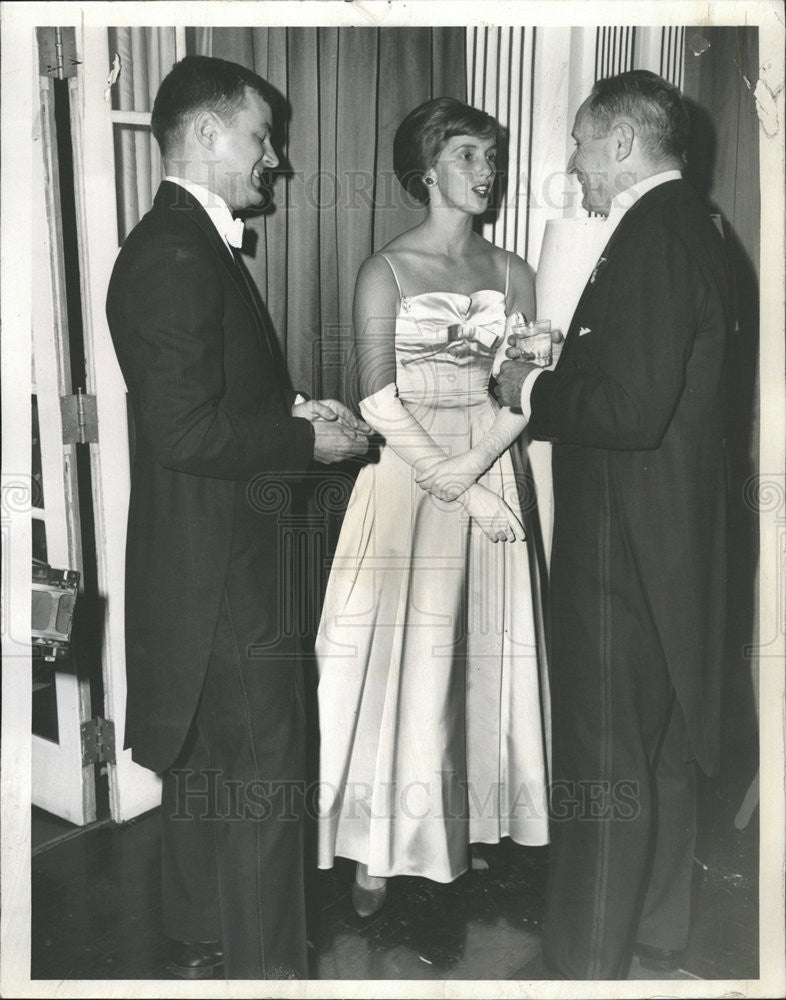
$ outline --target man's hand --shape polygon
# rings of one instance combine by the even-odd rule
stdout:
[[[330,464],[350,458],[363,456],[368,449],[368,438],[374,432],[364,421],[357,417],[343,404],[336,400],[312,400],[296,405],[292,409],[292,415],[309,420],[313,425],[315,434],[314,449],[314,460],[323,464]]]
[[[533,370],[542,370],[540,367],[528,361],[520,360],[508,360],[503,363],[496,377],[496,384],[493,391],[497,400],[501,405],[519,408],[521,404],[521,389],[526,376]]]
[[[553,370],[560,356],[564,339],[562,332],[556,329],[551,331],[552,345],[552,363],[545,369],[530,362],[533,355],[521,349],[519,339],[513,334],[508,339],[509,346],[506,350],[506,356],[509,360],[503,363],[496,378],[497,383],[494,389],[494,395],[503,406],[520,407],[521,389],[524,381],[529,373],[534,370]]]
[[[505,355],[507,359],[512,360],[532,361],[534,358],[534,354],[526,351],[521,348],[519,339],[515,334],[509,336],[507,342],[509,346],[506,349]]]
[[[534,355],[522,349],[520,345],[520,340],[514,333],[508,337],[508,344],[510,345],[506,350],[506,356],[508,359],[529,361],[533,359]],[[544,370],[550,370],[555,367],[559,359],[562,349],[564,341],[564,337],[562,331],[558,329],[551,330],[552,350],[552,363]]]
[[[357,440],[366,439],[373,433],[372,428],[341,402],[333,399],[325,400],[311,400],[292,406],[292,416],[303,418],[313,423],[319,420],[325,420],[331,422],[338,420],[345,429],[355,434]]]
[[[365,455],[368,449],[368,439],[365,435],[347,429],[337,420],[330,421],[319,419],[313,422],[313,426],[315,435],[313,456],[315,461],[325,464],[330,464],[348,459]]]

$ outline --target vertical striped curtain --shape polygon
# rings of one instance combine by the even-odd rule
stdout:
[[[595,80],[627,71],[634,68],[634,56],[636,37],[636,27],[600,27],[596,29],[595,42]]]
[[[650,69],[681,87],[683,80],[685,27],[642,28],[634,27],[560,28],[494,27],[470,29],[467,33],[466,52],[469,102],[498,117],[510,132],[507,191],[498,214],[482,228],[485,236],[496,244],[513,251],[537,266],[545,223],[550,218],[583,216],[575,182],[564,174],[571,147],[570,133],[575,112],[597,79],[632,69]]]
[[[667,79],[681,89],[683,85],[684,63],[685,28],[670,27],[662,29],[661,38],[661,49],[659,71],[660,75]]]
[[[508,130],[507,192],[499,213],[494,220],[485,224],[484,235],[493,242],[526,257],[529,237],[529,204],[527,180],[530,174],[532,153],[534,43],[536,29],[530,28],[475,28],[467,32],[468,102],[494,115]]]

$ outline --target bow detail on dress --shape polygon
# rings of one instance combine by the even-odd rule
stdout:
[[[477,348],[488,351],[494,351],[501,342],[503,335],[495,333],[488,327],[478,326],[467,324],[455,323],[443,328],[438,333],[445,335],[445,341],[427,353],[420,353],[416,357],[402,360],[402,364],[406,365],[415,361],[420,361],[443,354],[456,359],[467,356],[471,353],[479,353]]]
[[[475,342],[490,350],[495,349],[499,344],[501,337],[486,327],[458,323],[447,326],[447,336],[448,344],[452,344],[460,341]]]

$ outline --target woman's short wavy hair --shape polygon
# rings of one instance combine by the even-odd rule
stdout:
[[[403,120],[396,133],[393,146],[393,161],[395,174],[406,191],[422,204],[428,204],[429,192],[422,178],[434,164],[449,138],[460,135],[469,135],[479,138],[495,138],[499,145],[504,139],[504,129],[493,116],[453,98],[443,97],[427,101],[416,108]]]

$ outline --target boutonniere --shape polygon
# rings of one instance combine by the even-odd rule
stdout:
[[[601,256],[598,260],[591,274],[589,281],[590,284],[594,284],[597,278],[599,272],[602,268],[607,263],[607,259],[605,256]]]

